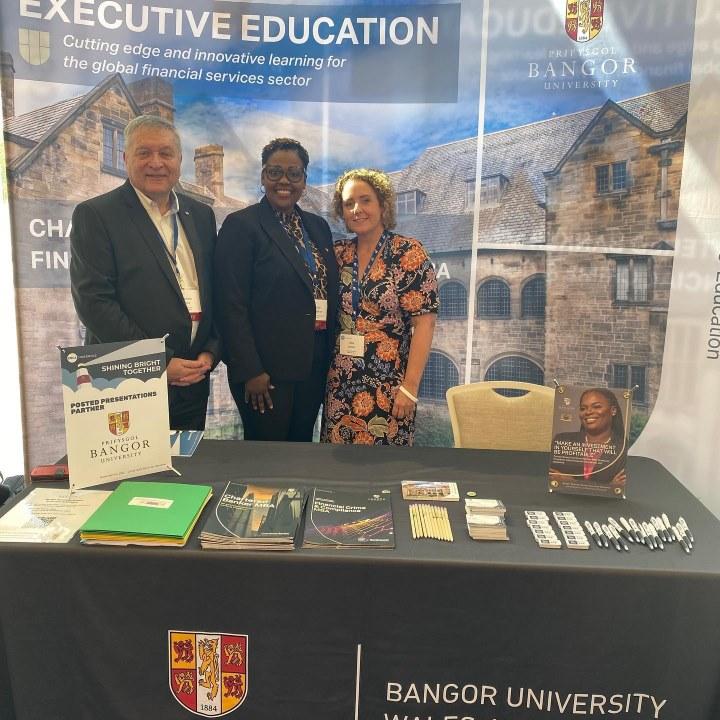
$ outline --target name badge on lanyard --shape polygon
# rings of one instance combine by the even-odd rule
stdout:
[[[340,354],[352,357],[364,357],[365,347],[365,339],[363,334],[354,331],[340,333]],[[352,313],[353,327],[356,327],[360,309],[361,295],[359,273],[358,254],[356,249],[352,270]],[[363,276],[363,282],[371,269],[377,257],[382,250],[389,236],[387,232],[383,232],[366,266]]]
[[[192,322],[200,322],[202,315],[200,292],[198,288],[189,286],[186,278],[181,274],[177,259],[177,251],[179,240],[179,232],[177,218],[177,214],[174,213],[172,217],[173,229],[173,249],[171,254],[163,240],[163,245],[171,260],[182,295]]]
[[[314,293],[316,288],[318,269],[315,257],[312,248],[313,248],[312,241],[303,223],[301,223],[301,227],[303,238],[303,245],[302,249],[298,246],[300,253],[303,258],[312,282]],[[315,297],[315,330],[325,330],[327,327],[327,320],[328,304],[327,299],[324,299]]]
[[[185,288],[181,287],[182,294],[192,321],[197,322],[201,321],[202,313],[200,295],[199,289],[195,288]]]
[[[326,327],[327,321],[328,303],[327,299],[323,299],[315,298],[315,319],[316,327],[320,324]]]

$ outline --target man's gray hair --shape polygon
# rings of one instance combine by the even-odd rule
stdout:
[[[182,153],[181,139],[178,132],[172,123],[160,117],[153,115],[141,115],[132,119],[125,127],[123,132],[126,150],[131,144],[133,135],[140,130],[146,129],[155,130],[165,130],[171,132],[174,136],[178,152]]]

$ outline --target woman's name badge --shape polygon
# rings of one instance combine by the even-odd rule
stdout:
[[[319,322],[324,323],[327,321],[327,317],[328,303],[327,299],[321,299],[315,298],[315,311],[316,309],[315,320],[317,324]]]
[[[360,334],[348,333],[340,333],[340,354],[353,357],[364,357],[365,345],[364,336]]]

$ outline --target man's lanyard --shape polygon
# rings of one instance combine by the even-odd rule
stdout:
[[[360,289],[361,282],[359,278],[358,247],[356,242],[356,250],[352,267],[352,296],[353,322],[357,319],[359,313],[361,296]],[[377,257],[381,252],[390,236],[389,231],[384,231],[372,253],[363,274],[362,284],[364,284],[371,269]]]
[[[176,275],[180,278],[180,272],[177,260],[177,249],[179,241],[179,232],[177,218],[177,212],[172,212],[173,234],[173,241],[172,254],[167,246],[164,237],[160,234],[163,246],[175,270]]]

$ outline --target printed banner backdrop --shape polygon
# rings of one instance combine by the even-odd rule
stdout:
[[[494,379],[636,388],[631,441],[637,439],[658,398],[677,234],[695,20],[695,0],[503,0],[421,3],[310,3],[302,5],[174,0],[159,7],[141,3],[92,3],[12,0],[1,11],[3,101],[22,357],[35,370],[23,388],[30,465],[64,454],[60,402],[51,347],[81,343],[84,332],[74,312],[68,287],[70,217],[74,204],[123,182],[122,128],[141,111],[159,114],[176,122],[184,143],[182,190],[213,206],[218,219],[259,199],[260,149],[270,139],[283,134],[301,139],[312,155],[304,206],[327,217],[338,237],[345,228],[328,214],[333,181],[347,167],[372,166],[391,171],[398,195],[399,231],[420,238],[430,253],[440,280],[441,312],[421,392],[416,442],[429,445],[453,444],[445,403],[445,389],[461,382]],[[239,437],[242,431],[221,367],[213,375],[208,424],[209,437]]]

